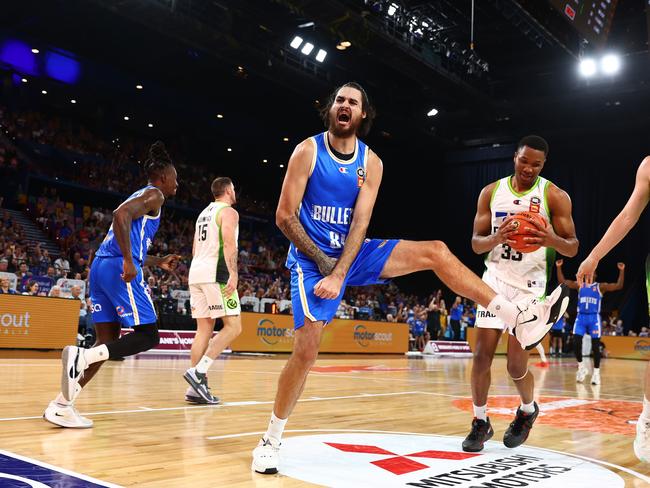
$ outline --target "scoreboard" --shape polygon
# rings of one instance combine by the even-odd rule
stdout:
[[[604,45],[607,39],[618,0],[550,0],[551,5],[560,12],[566,20],[573,24],[576,30],[587,40],[598,46]]]

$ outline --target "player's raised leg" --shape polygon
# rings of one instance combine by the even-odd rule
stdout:
[[[523,347],[531,348],[535,346],[564,312],[568,305],[568,292],[564,286],[557,287],[545,300],[527,299],[515,304],[498,294],[456,258],[442,241],[409,241],[403,240],[396,245],[381,274],[382,278],[388,279],[419,271],[432,270],[453,291],[472,300],[486,308],[490,313],[500,318],[511,327]]]

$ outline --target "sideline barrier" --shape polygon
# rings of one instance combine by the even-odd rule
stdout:
[[[320,352],[331,353],[379,353],[404,354],[408,349],[408,325],[401,323],[392,323],[335,319],[323,329]],[[268,353],[279,352],[288,352],[292,351],[294,332],[292,315],[253,313],[243,312],[242,317],[242,334],[230,344],[231,351]],[[161,343],[151,352],[187,352],[191,347],[194,337],[194,331],[160,330]],[[123,329],[122,333],[130,332],[130,329]]]
[[[629,359],[650,360],[650,338],[638,337],[616,336],[603,336],[600,341],[605,345],[606,357],[611,358]]]
[[[61,349],[67,345],[76,344],[80,301],[68,299],[2,294],[0,298],[0,348],[39,349]]]

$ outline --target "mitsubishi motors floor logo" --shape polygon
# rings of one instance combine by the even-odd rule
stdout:
[[[370,487],[375,488],[404,487],[506,488],[510,487],[565,488],[593,487],[624,488],[625,482],[619,475],[595,463],[560,453],[522,446],[516,449],[508,449],[499,442],[489,442],[482,453],[466,453],[461,450],[462,438],[449,436],[363,433],[345,433],[284,437],[281,449],[280,474],[303,481],[325,486],[349,488]]]

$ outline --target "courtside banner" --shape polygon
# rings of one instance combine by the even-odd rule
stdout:
[[[497,346],[495,354],[506,354],[507,352],[508,339],[507,338],[509,334],[508,332],[504,332],[500,337],[499,342]],[[466,329],[467,338],[467,342],[468,342],[472,351],[476,350],[475,348],[477,329],[476,327]],[[549,351],[550,339],[549,333],[544,338],[541,343],[543,345],[544,351],[548,354]],[[529,351],[531,355],[540,355],[535,348]]]
[[[0,299],[0,348],[51,349],[61,349],[67,345],[75,344],[79,318],[79,301],[70,299],[12,295],[1,294]]]
[[[606,357],[613,358],[650,360],[650,338],[640,337],[612,336],[603,336],[600,341],[605,345]]]
[[[405,353],[408,349],[408,325],[401,323],[392,323],[335,319],[324,328],[319,352],[352,353]],[[292,316],[286,315],[251,313],[242,313],[242,333],[231,345],[232,351],[263,352],[291,352],[293,345],[294,329]]]

